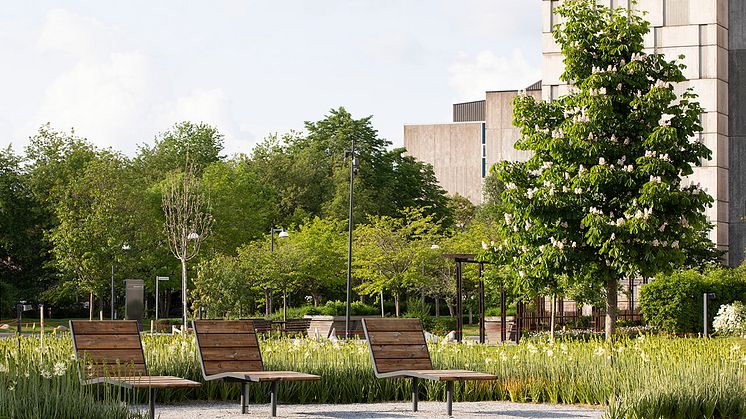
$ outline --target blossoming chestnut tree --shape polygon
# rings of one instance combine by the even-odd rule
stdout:
[[[532,157],[527,162],[500,162],[490,169],[506,187],[501,196],[505,214],[498,227],[507,238],[485,250],[484,258],[493,262],[511,265],[516,285],[527,290],[556,292],[564,286],[574,286],[603,297],[606,303],[606,337],[610,340],[615,331],[620,280],[637,276],[649,277],[685,265],[689,254],[699,252],[711,258],[716,253],[705,236],[710,227],[703,212],[714,200],[686,178],[693,173],[693,166],[712,154],[695,136],[702,129],[700,121],[701,109],[692,90],[676,95],[674,84],[685,81],[680,64],[666,60],[660,55],[646,55],[643,50],[643,36],[649,31],[649,24],[633,10],[598,5],[594,0],[567,0],[557,10],[564,22],[554,27],[553,35],[564,56],[565,69],[561,79],[570,85],[569,94],[550,102],[538,101],[522,94],[514,100],[514,124],[521,130],[516,149],[532,151]]]

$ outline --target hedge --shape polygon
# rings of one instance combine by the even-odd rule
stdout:
[[[720,267],[707,269],[703,272],[692,270],[678,271],[668,275],[660,275],[650,282],[642,287],[640,297],[640,309],[643,317],[648,325],[655,326],[664,331],[684,333],[697,333],[703,331],[703,293],[715,293],[715,298],[708,304],[708,318],[711,322],[707,329],[712,330],[711,323],[720,306],[735,301],[746,301],[746,270],[742,268],[733,269]]]

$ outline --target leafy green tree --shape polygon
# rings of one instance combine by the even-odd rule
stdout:
[[[590,0],[569,0],[556,10],[565,20],[552,32],[566,59],[562,80],[573,84],[572,93],[553,102],[537,101],[525,95],[514,100],[514,122],[522,135],[515,148],[534,152],[526,163],[505,162],[491,169],[505,186],[501,199],[506,209],[499,226],[505,238],[488,253],[488,259],[512,265],[515,280],[522,288],[538,291],[558,286],[564,279],[605,295],[607,340],[614,334],[617,314],[617,295],[621,279],[639,275],[646,277],[684,265],[686,249],[701,245],[702,232],[709,228],[704,211],[713,201],[699,186],[690,184],[684,179],[693,173],[692,167],[711,153],[702,143],[690,139],[701,129],[699,117],[702,111],[690,90],[677,97],[671,84],[685,81],[680,65],[643,52],[643,37],[650,27],[635,11],[608,8]]]
[[[253,282],[249,282],[247,272],[239,258],[225,255],[218,254],[212,258],[201,261],[197,268],[197,274],[194,280],[194,290],[192,296],[192,309],[196,311],[201,306],[206,307],[210,317],[227,318],[238,318],[253,314],[256,310],[256,303],[258,287],[252,286]]]
[[[53,278],[50,271],[46,266],[49,250],[44,240],[42,230],[44,210],[32,194],[28,184],[28,180],[21,168],[21,159],[9,148],[0,151],[0,315],[12,315],[14,303],[20,300],[31,300],[51,284]]]
[[[90,294],[89,305],[89,313],[92,317],[94,306],[94,296],[102,297],[108,295],[110,267],[126,241],[125,236],[132,225],[129,206],[132,195],[124,168],[126,161],[120,156],[101,151],[97,157],[89,162],[78,176],[71,179],[61,198],[55,207],[55,214],[60,223],[50,231],[56,265],[63,275],[60,287],[70,289],[77,293],[86,293]]]
[[[416,208],[407,208],[402,211],[401,218],[386,216],[371,216],[369,223],[360,225],[354,230],[355,244],[354,260],[355,268],[354,275],[363,279],[363,283],[356,287],[358,292],[374,296],[383,291],[391,293],[394,297],[396,317],[400,316],[402,296],[421,279],[422,260],[426,258],[435,237],[440,229],[439,224],[432,215],[424,215],[424,210]]]
[[[295,258],[298,262],[297,273],[299,288],[306,292],[313,298],[314,306],[321,306],[323,297],[343,288],[345,283],[346,273],[346,236],[342,234],[344,227],[342,223],[333,219],[323,219],[316,217],[301,226],[288,237],[290,244],[289,248],[296,253]],[[283,248],[288,248],[286,243],[283,243]]]
[[[134,163],[139,167],[142,174],[151,184],[162,180],[167,172],[183,170],[186,160],[191,161],[195,168],[195,173],[200,175],[205,168],[212,163],[224,159],[220,154],[223,149],[223,135],[214,127],[204,123],[196,123],[185,121],[176,124],[171,128],[157,136],[152,147],[145,145],[140,146]]]
[[[273,195],[268,185],[264,184],[243,159],[235,159],[227,162],[219,161],[211,163],[203,172],[202,179],[215,221],[211,238],[206,244],[211,253],[234,254],[240,245],[259,238],[270,228],[275,211],[273,201]]]

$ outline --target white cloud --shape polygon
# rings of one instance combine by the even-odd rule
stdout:
[[[171,103],[167,103],[159,113],[159,126],[169,126],[176,122],[184,121],[203,122],[217,127],[225,138],[225,149],[228,154],[243,152],[248,154],[254,142],[254,136],[237,123],[232,115],[231,106],[229,99],[223,90],[218,88],[211,89],[195,89],[185,96],[180,97]]]
[[[457,100],[478,100],[483,98],[485,90],[517,90],[522,89],[539,80],[541,76],[540,68],[534,66],[527,62],[522,52],[516,49],[509,57],[499,56],[490,51],[482,51],[473,57],[461,52],[457,60],[448,67],[449,83],[455,92]]]
[[[77,134],[87,138],[99,146],[112,148],[132,156],[137,151],[137,144],[150,143],[156,134],[170,128],[174,123],[186,120],[208,123],[217,127],[225,136],[226,152],[230,154],[240,151],[248,151],[254,136],[242,130],[232,115],[229,99],[221,88],[209,88],[189,87],[189,93],[180,97],[175,92],[166,70],[158,67],[153,59],[144,51],[128,47],[118,39],[118,31],[94,19],[55,8],[49,12],[36,44],[37,50],[48,55],[62,52],[71,62],[66,67],[58,57],[50,57],[59,66],[54,68],[54,80],[47,86],[37,112],[21,130],[33,133],[41,124],[49,122],[57,129],[75,128]]]

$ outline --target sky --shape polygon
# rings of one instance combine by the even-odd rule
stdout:
[[[49,122],[54,129],[74,132],[102,148],[110,147],[132,157],[141,145],[152,145],[157,134],[184,120],[214,124],[225,137],[225,154],[249,153],[253,145],[269,135],[303,129],[303,122],[320,120],[333,108],[344,106],[356,118],[372,115],[372,125],[395,146],[403,146],[403,124],[450,122],[453,102],[483,100],[485,90],[523,89],[540,78],[541,25],[540,0],[299,0],[127,1],[64,1],[7,2],[0,17],[0,56],[4,57],[0,72],[0,147],[11,146],[19,154],[42,124]]]

